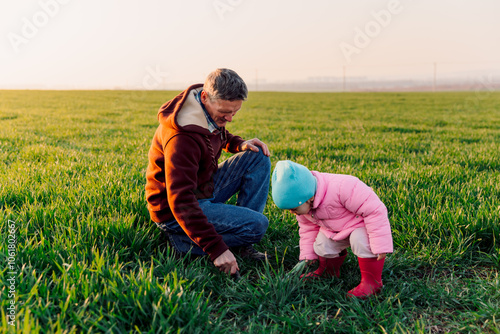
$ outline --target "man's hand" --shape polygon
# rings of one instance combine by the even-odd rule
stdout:
[[[266,144],[261,141],[257,138],[255,138],[245,141],[241,144],[240,145],[239,149],[240,151],[251,150],[255,152],[259,152],[259,148],[257,147],[261,147],[262,150],[264,155],[269,156],[270,156],[270,152]]]
[[[378,254],[377,259],[379,261],[385,258],[386,256],[386,254],[384,253],[380,254]]]
[[[218,257],[213,262],[216,267],[227,274],[235,274],[239,269],[236,259],[231,251],[228,249]]]

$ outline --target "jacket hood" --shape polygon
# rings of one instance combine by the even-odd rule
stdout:
[[[196,84],[189,87],[171,100],[161,106],[158,112],[158,117],[159,123],[166,126],[168,125],[179,131],[185,131],[196,132],[204,134],[210,134],[206,118],[203,110],[196,99],[196,95],[203,89],[203,84]]]
[[[314,200],[312,206],[313,209],[315,209],[322,205],[323,201],[325,198],[327,190],[327,185],[325,181],[324,183],[324,179],[320,172],[316,171],[311,171],[311,172],[316,179],[317,181],[316,192],[314,196]]]

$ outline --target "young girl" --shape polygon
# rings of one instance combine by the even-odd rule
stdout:
[[[361,274],[361,283],[347,293],[348,297],[366,298],[379,292],[383,286],[381,277],[386,254],[393,252],[392,236],[386,207],[371,188],[354,176],[310,171],[304,166],[287,160],[278,162],[272,174],[272,196],[275,203],[279,208],[289,210],[296,215],[299,224],[300,246],[300,260],[311,261],[319,259],[319,269],[304,276],[308,278],[315,278],[323,276],[340,276],[340,268],[347,254],[346,248],[350,246],[353,253],[357,256]]]

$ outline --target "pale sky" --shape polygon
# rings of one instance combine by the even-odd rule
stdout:
[[[0,0],[0,88],[52,88],[73,89],[84,88],[111,89],[115,88],[158,89],[178,84],[202,82],[208,73],[219,66],[234,69],[250,84],[257,80],[278,81],[303,80],[313,77],[342,77],[344,65],[348,75],[381,78],[404,76],[432,77],[434,62],[441,77],[459,75],[494,75],[499,82],[500,64],[500,0],[286,0],[176,0],[26,0],[18,1]]]

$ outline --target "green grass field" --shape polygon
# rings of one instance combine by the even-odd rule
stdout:
[[[121,333],[395,333],[500,333],[500,92],[437,93],[252,93],[228,129],[248,139],[258,137],[271,147],[273,168],[278,159],[291,159],[314,170],[355,175],[373,188],[388,208],[396,251],[387,258],[383,276],[385,287],[381,295],[364,301],[347,299],[345,293],[359,283],[360,275],[355,256],[351,252],[343,265],[341,279],[305,283],[297,278],[299,273],[290,271],[298,261],[298,227],[292,214],[277,209],[269,196],[265,212],[271,222],[267,235],[255,248],[272,254],[273,260],[266,264],[240,263],[243,278],[238,283],[221,274],[205,257],[192,261],[174,256],[159,231],[149,220],[144,193],[147,152],[157,124],[156,113],[159,106],[178,92],[80,91],[0,91],[0,230],[2,235],[0,276],[2,332],[45,333],[75,333],[98,332]],[[15,304],[15,327],[8,324],[11,301]],[[16,253],[9,258],[8,247],[15,236]]]

